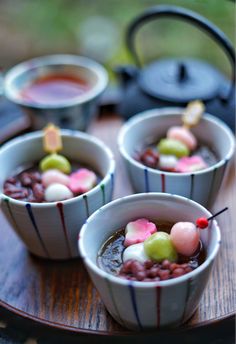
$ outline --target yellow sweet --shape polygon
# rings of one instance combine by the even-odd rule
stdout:
[[[48,153],[54,153],[60,151],[62,148],[62,142],[60,133],[60,129],[54,125],[53,124],[49,124],[44,130],[43,145],[44,151],[46,151]]]
[[[182,117],[182,121],[185,128],[190,128],[197,125],[199,122],[205,110],[205,106],[204,105],[201,101],[197,100],[190,102],[184,111]]]

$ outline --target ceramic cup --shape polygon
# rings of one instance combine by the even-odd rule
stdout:
[[[164,192],[177,194],[192,199],[205,206],[211,206],[214,202],[221,184],[227,166],[233,155],[235,144],[235,139],[230,129],[220,120],[208,114],[205,114],[198,125],[191,130],[199,141],[205,143],[214,150],[218,158],[218,162],[212,166],[200,171],[189,173],[179,173],[160,171],[145,166],[133,158],[144,143],[159,141],[157,140],[165,136],[168,128],[177,125],[181,125],[181,117],[183,109],[179,108],[165,108],[146,111],[135,116],[124,125],[119,134],[118,140],[120,152],[125,162],[133,187],[136,192]]]
[[[29,115],[32,121],[32,126],[37,129],[42,129],[49,121],[63,128],[82,130],[86,130],[90,121],[96,113],[97,101],[107,85],[108,77],[106,70],[101,65],[94,61],[84,57],[72,55],[50,55],[29,60],[19,64],[8,71],[5,76],[3,86],[3,90],[6,97],[13,102],[20,105]],[[76,76],[85,81],[89,88],[86,92],[72,99],[62,101],[59,96],[57,104],[49,104],[34,102],[28,99],[27,100],[22,97],[20,91],[27,85],[39,77],[50,74],[51,73],[57,73]]]
[[[1,208],[4,214],[11,224],[13,228],[22,240],[30,252],[38,256],[51,259],[67,259],[78,256],[77,237],[80,229],[86,220],[92,213],[103,205],[111,200],[112,196],[113,186],[114,160],[111,151],[99,140],[87,134],[77,131],[65,130],[61,130],[63,146],[61,154],[66,156],[70,160],[86,164],[96,171],[102,178],[98,185],[85,194],[66,200],[60,202],[40,203],[29,203],[8,197],[1,192]],[[6,143],[0,150],[0,191],[2,191],[2,187],[5,180],[15,172],[20,166],[40,160],[44,155],[42,144],[42,131],[39,131],[21,136]]]
[[[97,264],[97,255],[100,248],[110,236],[129,222],[139,218],[145,217],[151,220],[188,221],[195,222],[198,217],[211,215],[204,207],[195,202],[179,196],[161,193],[151,193],[147,194],[137,194],[116,200],[106,205],[94,213],[82,227],[79,238],[79,247],[82,258],[93,282],[99,293],[108,311],[115,320],[125,327],[135,330],[153,329],[165,326],[175,327],[180,325],[192,316],[198,305],[207,282],[220,245],[220,231],[216,221],[211,222],[210,229],[201,231],[201,239],[206,251],[206,260],[195,270],[180,277],[166,281],[150,282],[131,281],[117,277],[100,269]]]

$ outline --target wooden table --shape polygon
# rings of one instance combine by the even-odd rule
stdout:
[[[128,331],[115,322],[107,313],[80,260],[77,259],[65,262],[54,262],[40,259],[30,256],[0,212],[0,320],[2,314],[16,326],[25,326],[39,335],[43,333],[61,338],[67,338],[65,343],[81,338],[85,341],[89,338],[96,338],[98,342],[111,340],[113,344],[120,338],[136,338],[136,342],[149,340],[154,342],[158,339],[179,338],[184,344],[186,339],[191,338],[191,343],[198,343],[201,337],[208,338],[208,343],[215,343],[214,339],[226,341],[227,335],[233,335],[233,324],[236,306],[235,282],[236,270],[236,238],[235,234],[236,226],[235,212],[236,208],[236,195],[235,168],[232,164],[224,181],[213,209],[220,209],[224,206],[229,206],[229,211],[221,215],[218,220],[222,231],[222,246],[213,272],[198,309],[190,321],[177,330],[156,332],[140,334]],[[89,132],[101,139],[111,148],[115,155],[117,163],[114,198],[130,194],[132,190],[125,170],[117,149],[116,138],[123,121],[116,115],[103,116],[90,126]],[[222,335],[222,329],[229,332]]]

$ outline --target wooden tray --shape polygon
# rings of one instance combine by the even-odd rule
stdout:
[[[0,306],[6,309],[14,316],[19,315],[39,324],[43,324],[55,329],[63,329],[73,333],[121,336],[132,333],[124,329],[112,319],[106,311],[82,264],[79,259],[65,262],[54,262],[35,258],[27,252],[23,245],[0,213]],[[213,272],[198,309],[192,319],[182,327],[182,331],[213,324],[230,319],[234,316],[236,305],[234,283],[236,260],[236,238],[235,234],[236,220],[234,214],[236,207],[236,194],[235,171],[234,166],[232,165],[220,191],[214,208],[218,209],[228,205],[230,210],[219,217],[219,221],[222,231],[222,246]],[[101,118],[92,124],[89,131],[109,145],[115,154],[117,162],[117,170],[115,182],[115,198],[133,193],[117,149],[116,140],[117,134],[123,122],[115,114]],[[159,336],[157,331],[154,336]]]

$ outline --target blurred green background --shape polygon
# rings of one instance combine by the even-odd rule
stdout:
[[[110,72],[111,80],[113,67],[120,64],[133,63],[125,47],[125,30],[132,19],[148,7],[160,4],[173,4],[191,9],[206,17],[224,31],[231,41],[235,41],[235,3],[228,0],[169,0],[165,2],[158,0],[45,0],[0,0],[0,67],[6,69],[19,62],[32,57],[55,53],[70,53],[88,56],[95,59],[104,64]],[[221,49],[207,35],[187,23],[171,19],[163,19],[149,23],[143,27],[137,36],[137,45],[140,55],[145,62],[164,57],[185,56],[191,56],[204,59],[216,66],[229,76],[230,72],[229,64]]]

